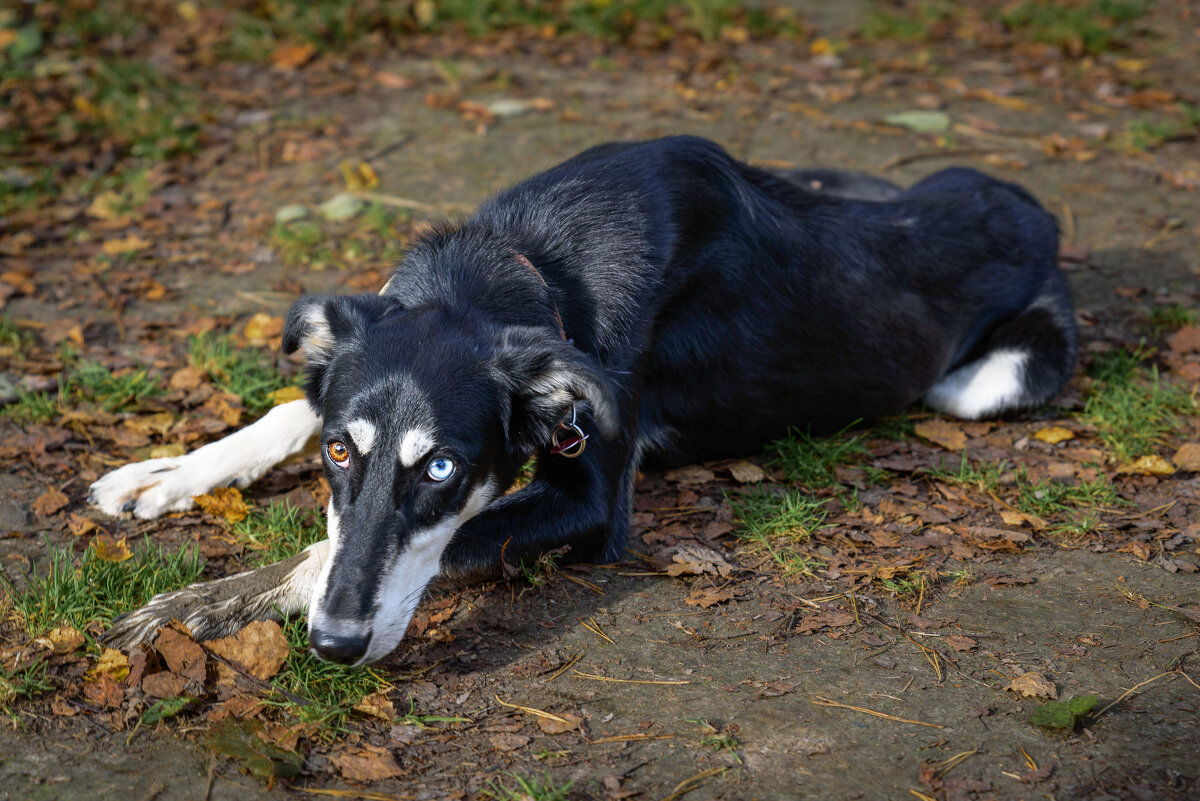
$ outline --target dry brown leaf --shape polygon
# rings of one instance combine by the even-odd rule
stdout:
[[[1033,438],[1051,444],[1055,444],[1075,438],[1075,433],[1068,429],[1058,426],[1054,426],[1040,429],[1034,433]]]
[[[70,532],[77,537],[86,535],[98,529],[98,525],[92,520],[81,515],[69,514],[67,523]]]
[[[1047,528],[1048,524],[1045,520],[1035,515],[1014,510],[1008,509],[1001,509],[1000,514],[1001,518],[1006,525],[1015,526],[1020,526],[1027,525],[1037,530],[1042,530]]]
[[[519,749],[524,747],[531,741],[530,737],[516,733],[501,733],[490,734],[488,738],[492,745],[496,750],[505,752]]]
[[[98,705],[109,708],[116,708],[120,706],[124,694],[122,686],[110,676],[102,675],[95,679],[84,683],[83,690],[85,698]]]
[[[106,255],[113,256],[140,251],[150,246],[150,242],[136,235],[130,235],[130,236],[118,239],[109,240],[104,243],[102,247],[103,251]]]
[[[161,671],[144,677],[141,684],[141,689],[146,695],[156,698],[170,698],[179,696],[184,694],[187,683],[185,677],[171,671]]]
[[[707,574],[725,577],[730,576],[735,568],[718,553],[712,549],[693,543],[680,543],[672,553],[673,564],[668,565],[665,572],[670,576],[689,575],[702,575]]]
[[[177,623],[161,629],[153,644],[170,670],[202,685],[205,681],[207,657],[203,649],[188,635],[176,629]]]
[[[36,498],[32,504],[32,508],[35,513],[40,516],[45,517],[56,513],[69,504],[69,498],[63,493],[56,489],[52,488],[47,490]]]
[[[283,70],[294,70],[306,64],[316,53],[316,47],[310,43],[299,44],[283,43],[276,47],[269,56],[270,63]]]
[[[268,679],[277,674],[290,652],[288,642],[279,625],[273,621],[252,621],[232,636],[204,642],[203,645],[216,654],[237,664],[247,672],[259,679]]]
[[[790,693],[799,685],[798,681],[781,680],[783,679],[765,683],[760,695],[764,697],[778,697]]]
[[[57,655],[61,655],[73,652],[84,642],[84,635],[69,624],[53,628],[40,637],[34,640],[35,644],[48,650]],[[126,659],[125,663],[127,672],[128,663]],[[120,679],[123,675],[114,677]]]
[[[1055,685],[1039,672],[1032,671],[1012,679],[1007,689],[1020,694],[1025,697],[1058,699],[1058,695]]]
[[[1180,447],[1172,458],[1174,465],[1180,470],[1190,472],[1200,472],[1200,443],[1185,443]]]
[[[1200,327],[1194,326],[1185,326],[1170,336],[1167,341],[1168,347],[1173,351],[1180,354],[1200,352]]]
[[[229,522],[240,522],[248,516],[249,508],[238,489],[234,487],[219,487],[204,495],[196,496],[193,499],[204,512],[224,519]]]
[[[1133,474],[1155,476],[1168,476],[1174,474],[1177,469],[1172,464],[1162,457],[1156,454],[1151,454],[1142,457],[1131,463],[1118,468],[1117,472],[1123,474]]]
[[[391,752],[383,747],[366,744],[348,746],[339,753],[330,756],[330,761],[344,778],[353,782],[369,783],[399,776],[404,773],[397,764]]]
[[[966,435],[960,425],[941,418],[933,418],[928,420],[918,421],[914,426],[915,433],[923,438],[948,450],[955,451],[960,451],[964,449],[966,444]]]
[[[664,474],[664,478],[668,481],[673,483],[688,484],[698,484],[710,482],[715,479],[714,473],[710,469],[695,465],[691,465],[668,471]]]
[[[143,415],[125,420],[124,425],[130,429],[144,435],[149,435],[153,434],[161,436],[165,434],[174,423],[174,416],[167,412],[159,412],[153,414]]]
[[[684,599],[686,604],[703,608],[707,608],[734,599],[734,593],[732,589],[707,588],[694,590],[688,597]]]
[[[798,631],[802,633],[809,633],[827,627],[837,628],[852,625],[855,621],[854,614],[832,609],[803,618],[797,626]]]
[[[172,375],[169,381],[169,388],[173,390],[189,390],[194,389],[200,385],[205,379],[205,373],[197,368],[191,366],[187,366],[175,371]]]
[[[375,81],[382,87],[388,89],[407,89],[411,88],[416,84],[413,79],[393,73],[384,71],[381,71],[375,74]]]
[[[105,533],[102,533],[93,538],[90,545],[95,555],[100,561],[113,563],[126,561],[132,558],[132,553],[127,544],[125,535],[118,540]]]
[[[977,641],[973,638],[961,635],[949,635],[944,638],[945,643],[955,650],[960,652],[973,650],[977,645]]]
[[[394,705],[384,692],[377,692],[368,695],[353,707],[354,711],[377,718],[389,723],[394,722],[396,715]]]
[[[564,720],[560,721],[549,718],[538,717],[537,722],[538,726],[545,734],[554,735],[579,730],[584,719],[580,716],[564,712],[555,714]]]
[[[733,478],[739,482],[745,484],[752,484],[761,482],[768,478],[766,472],[759,466],[751,462],[745,461],[740,461],[733,464],[729,467],[730,472]]]

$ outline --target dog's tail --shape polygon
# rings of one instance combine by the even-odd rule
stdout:
[[[928,392],[924,400],[933,408],[964,419],[980,419],[1041,406],[1053,397],[1069,377],[1075,361],[1077,330],[1069,288],[1062,272],[1056,268],[1051,270],[1039,292],[1022,312],[992,329],[976,349],[978,357],[948,372]]]

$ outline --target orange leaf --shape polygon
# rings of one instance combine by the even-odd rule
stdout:
[[[193,499],[202,510],[211,515],[221,517],[230,522],[240,522],[247,517],[249,509],[237,487],[219,487],[204,495],[196,496]]]
[[[124,536],[117,540],[107,534],[101,533],[92,540],[91,545],[96,557],[102,561],[111,563],[127,561],[132,557],[132,553],[127,544]]]
[[[960,451],[964,449],[966,444],[966,434],[960,426],[941,418],[935,418],[917,422],[914,427],[915,432],[923,438],[948,450],[955,451]]]

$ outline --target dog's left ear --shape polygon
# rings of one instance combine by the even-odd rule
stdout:
[[[502,414],[510,444],[518,452],[531,452],[547,445],[555,428],[574,403],[585,402],[602,436],[611,436],[617,432],[618,416],[612,386],[592,359],[574,346],[550,337],[543,329],[511,327],[502,332],[493,368],[502,389]]]

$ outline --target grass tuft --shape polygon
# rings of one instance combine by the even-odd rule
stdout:
[[[190,339],[189,354],[191,365],[206,374],[219,389],[236,394],[251,413],[260,414],[272,407],[271,393],[288,385],[289,381],[268,364],[270,355],[260,349],[237,347],[228,336],[216,337],[201,335]]]
[[[82,402],[96,403],[111,412],[120,411],[136,408],[143,400],[162,394],[163,389],[160,382],[150,377],[145,369],[132,369],[114,372],[96,362],[85,362],[60,381],[59,403],[72,405]]]
[[[95,621],[106,627],[118,616],[143,605],[158,593],[176,589],[197,581],[205,562],[196,549],[186,546],[173,553],[151,544],[146,540],[127,561],[109,562],[99,558],[94,548],[87,548],[76,567],[70,548],[50,549],[50,569],[48,574],[27,576],[24,588],[19,590],[9,581],[0,577],[16,611],[31,636],[36,636],[65,622],[87,635],[87,627]]]
[[[526,778],[514,773],[508,774],[515,783],[515,787],[511,787],[502,780],[489,781],[484,792],[484,797],[493,801],[567,801],[573,782],[558,784],[551,779],[547,772],[540,777]]]
[[[841,486],[834,470],[840,465],[851,463],[860,458],[870,455],[863,443],[861,434],[847,435],[848,427],[827,437],[815,437],[809,433],[794,429],[790,430],[788,436],[767,446],[766,451],[768,463],[782,469],[788,481],[796,483],[810,490],[815,489]]]
[[[765,549],[787,575],[809,573],[820,564],[800,552],[797,546],[810,538],[811,534],[821,528],[827,514],[823,503],[794,489],[786,489],[778,495],[764,490],[727,497],[741,528],[735,534],[743,541]]]
[[[1119,350],[1095,357],[1090,371],[1095,379],[1080,419],[1094,429],[1117,463],[1124,463],[1152,453],[1181,425],[1180,415],[1196,413],[1196,400],[1180,387],[1161,381],[1155,366],[1148,370],[1140,365],[1145,357],[1140,351]]]
[[[244,541],[253,554],[249,561],[253,568],[277,562],[294,555],[326,537],[325,519],[315,510],[295,506],[285,501],[274,501],[265,508],[253,507],[244,520],[230,524],[230,532]]]
[[[16,716],[11,704],[18,699],[30,699],[54,689],[47,678],[47,662],[39,657],[26,664],[11,668],[0,665],[0,711],[15,720]]]

